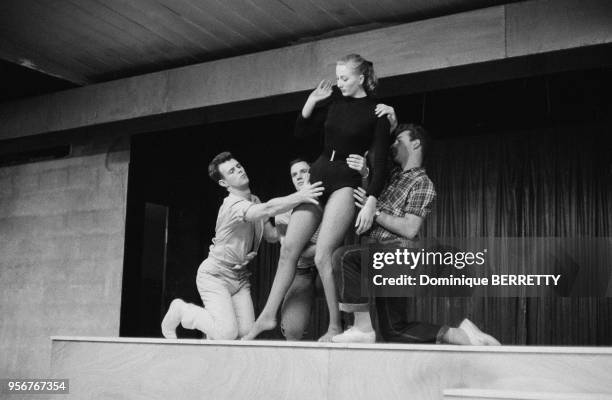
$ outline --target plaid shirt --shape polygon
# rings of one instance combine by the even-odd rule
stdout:
[[[436,196],[435,188],[433,183],[426,174],[425,169],[421,167],[413,168],[403,172],[398,166],[392,172],[387,184],[378,199],[377,206],[380,211],[394,216],[401,217],[411,214],[425,218],[430,213],[433,202]],[[401,237],[387,230],[374,222],[368,236],[379,241],[386,241],[390,240],[401,239]]]

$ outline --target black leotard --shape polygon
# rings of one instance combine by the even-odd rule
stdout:
[[[324,132],[324,147],[321,156],[311,165],[310,174],[310,182],[322,181],[325,188],[325,192],[321,200],[323,204],[334,191],[343,187],[358,187],[361,182],[361,177],[358,172],[347,166],[346,159],[349,154],[363,155],[367,151],[373,152],[373,162],[370,182],[367,189],[368,195],[378,196],[383,188],[386,175],[386,166],[389,149],[391,144],[390,127],[388,120],[384,117],[378,118],[374,112],[377,103],[370,97],[359,98],[345,97],[335,90],[331,96],[315,108],[311,116],[305,120],[299,112],[294,134],[298,137],[303,137]],[[331,155],[335,150],[334,159],[330,161]]]

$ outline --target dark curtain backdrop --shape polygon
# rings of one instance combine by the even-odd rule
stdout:
[[[438,193],[436,206],[426,221],[423,234],[430,237],[610,237],[612,226],[612,146],[609,126],[590,126],[580,125],[446,140],[436,142],[426,163],[429,175],[436,185]],[[507,344],[608,345],[612,343],[612,302],[607,298],[534,298],[526,299],[496,298],[450,299],[422,299],[407,301],[408,314],[420,319],[443,323],[458,324],[465,315]]]

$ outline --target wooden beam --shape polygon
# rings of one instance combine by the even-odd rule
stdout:
[[[9,154],[69,143],[86,143],[93,140],[123,137],[135,134],[167,131],[225,121],[242,119],[296,111],[302,106],[309,91],[301,91],[276,96],[171,112],[146,115],[137,118],[121,120],[110,123],[86,126],[54,133],[27,136],[1,141],[0,158],[5,154]],[[488,62],[383,78],[381,79],[379,95],[384,102],[388,97],[401,96],[438,90],[534,76],[595,68],[612,67],[612,44],[597,46],[592,46],[529,56],[504,59]]]
[[[605,11],[609,0],[564,0],[554,1],[539,0],[495,7],[401,25],[185,67],[90,86],[0,105],[0,141],[44,133],[78,129],[106,124],[193,111],[198,112],[214,107],[223,107],[233,103],[256,101],[303,92],[310,89],[322,78],[333,79],[335,61],[344,54],[356,52],[374,61],[377,72],[381,78],[409,76],[507,60],[525,56],[538,56],[562,49],[577,49],[612,43],[612,17]],[[568,21],[561,16],[571,7],[580,11],[574,13],[580,21],[573,24],[570,34],[560,34],[557,40],[548,46],[534,44],[534,37],[546,32],[565,32]],[[539,14],[540,21],[547,21],[545,29],[536,23],[521,23]],[[548,15],[559,15],[547,20]],[[559,9],[553,12],[558,3]],[[576,32],[581,34],[575,39]]]
[[[612,42],[612,5],[610,1],[592,0],[557,0],[547,1],[522,2],[506,5],[507,45],[507,57],[523,56],[533,54],[608,43]]]

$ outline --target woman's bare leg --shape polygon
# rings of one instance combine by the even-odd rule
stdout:
[[[313,235],[317,228],[321,219],[321,210],[314,205],[307,204],[303,204],[294,209],[288,226],[287,231],[281,250],[278,266],[270,293],[265,306],[249,333],[241,338],[244,340],[251,340],[264,331],[275,328],[277,323],[276,316],[284,298],[294,278],[297,261],[306,245]]]
[[[336,190],[331,195],[326,205],[324,212],[319,235],[316,246],[315,262],[322,282],[330,316],[330,321],[327,333],[318,340],[321,341],[330,341],[333,336],[342,333],[341,320],[332,270],[332,253],[341,245],[345,235],[353,221],[355,211],[353,195],[353,190],[350,186]]]

